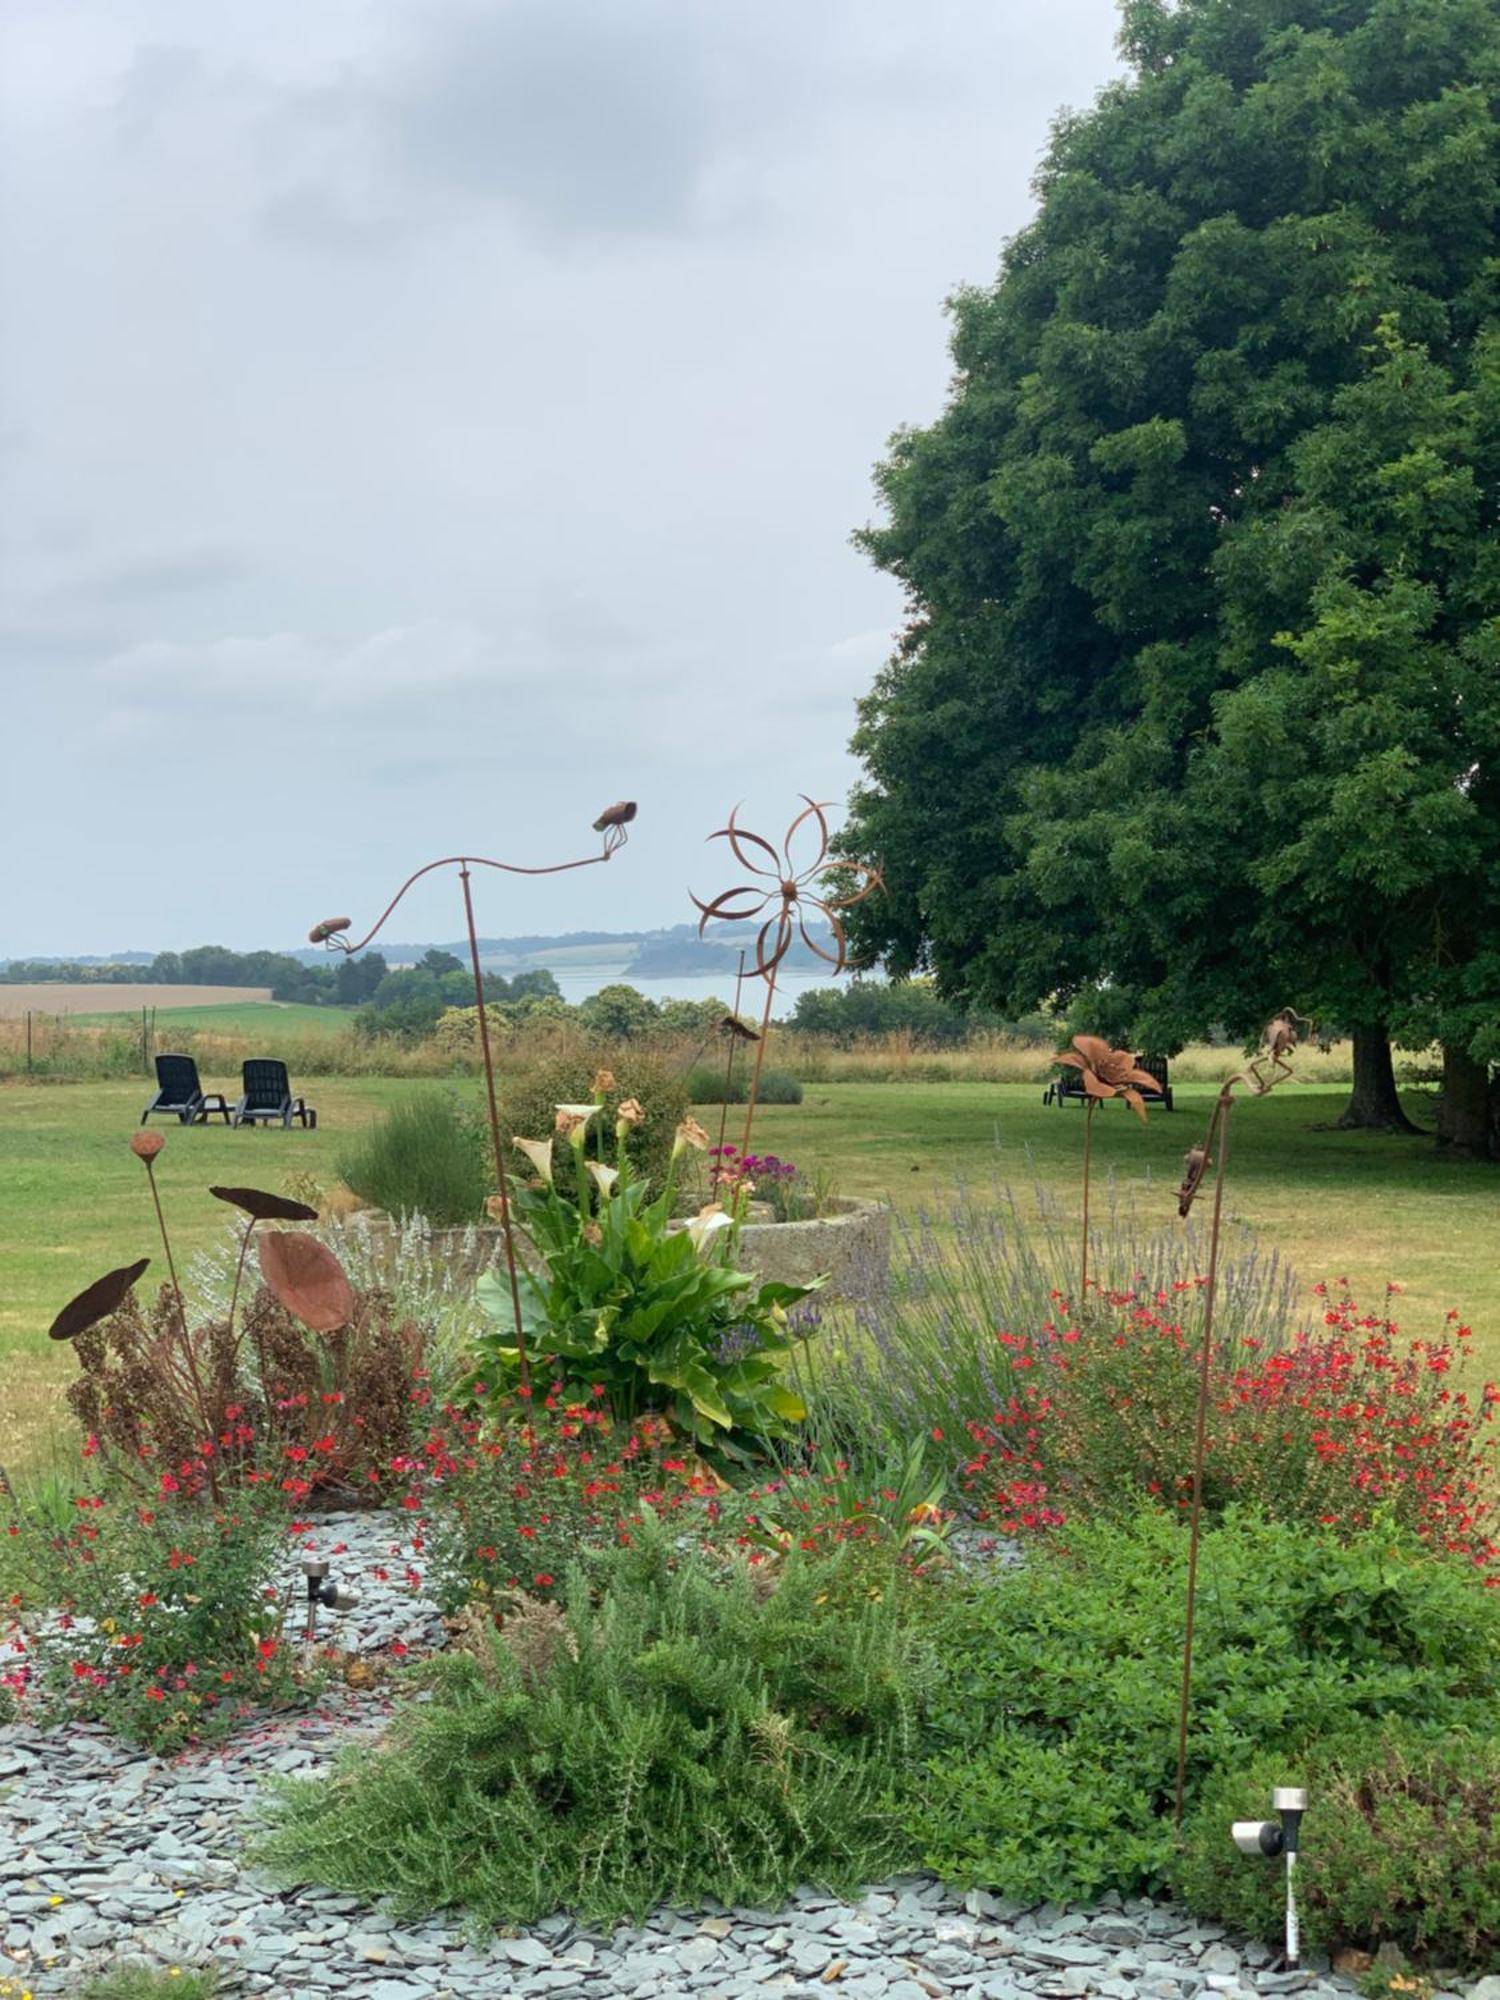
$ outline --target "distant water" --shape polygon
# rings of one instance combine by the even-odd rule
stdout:
[[[628,984],[652,1000],[684,999],[699,1000],[715,997],[732,1007],[735,981],[732,973],[726,980],[715,976],[688,976],[653,979],[597,970],[571,973],[552,968],[564,998],[575,1005],[609,984]],[[812,972],[787,972],[778,976],[773,1017],[779,1019],[791,1014],[802,991],[823,989],[843,983]],[[758,1017],[764,1006],[764,988],[760,979],[745,978],[740,1009],[746,1017]]]

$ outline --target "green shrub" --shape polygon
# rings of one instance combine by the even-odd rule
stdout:
[[[1402,1339],[1394,1322],[1363,1315],[1348,1296],[1331,1304],[1323,1287],[1318,1324],[1271,1350],[1240,1319],[1212,1359],[1202,1502],[1211,1515],[1232,1502],[1253,1505],[1272,1518],[1358,1533],[1383,1508],[1403,1529],[1482,1568],[1500,1563],[1494,1532],[1497,1401],[1488,1385],[1476,1395],[1463,1387],[1468,1354],[1463,1340]],[[1025,1376],[1005,1409],[968,1433],[979,1449],[966,1465],[966,1482],[983,1512],[1004,1520],[1014,1495],[1018,1438],[1047,1485],[1048,1510],[1059,1518],[1130,1514],[1147,1498],[1177,1511],[1190,1506],[1201,1340],[1197,1284],[1180,1284],[1171,1293],[1135,1288],[1090,1300],[1088,1313],[998,1335]]]
[[[336,1163],[341,1177],[356,1196],[398,1219],[417,1213],[436,1226],[460,1226],[483,1220],[485,1199],[494,1190],[494,1170],[484,1126],[476,1111],[447,1093],[415,1096],[395,1104],[376,1124],[340,1152]]]
[[[594,1080],[603,1071],[615,1080],[603,1093],[603,1114],[596,1122],[590,1145],[606,1148],[597,1157],[612,1159],[616,1111],[621,1102],[634,1098],[646,1112],[645,1121],[629,1134],[628,1152],[632,1169],[659,1190],[664,1183],[677,1126],[688,1108],[687,1083],[679,1071],[647,1046],[631,1044],[616,1049],[557,1055],[533,1067],[499,1079],[504,1138],[548,1139],[553,1133],[556,1105],[591,1101],[595,1097]]]
[[[435,1662],[432,1701],[405,1710],[382,1757],[352,1751],[328,1779],[278,1785],[279,1815],[259,1854],[282,1879],[322,1882],[361,1896],[390,1896],[404,1913],[461,1905],[486,1922],[526,1922],[568,1907],[594,1922],[642,1916],[659,1901],[775,1904],[807,1880],[852,1892],[902,1854],[888,1789],[914,1747],[917,1714],[933,1669],[928,1653],[903,1627],[892,1593],[840,1588],[840,1558],[781,1564],[772,1590],[752,1565],[686,1557],[660,1526],[615,1555],[602,1595],[571,1578],[564,1613],[533,1614],[478,1633],[475,1655]]]
[[[100,1721],[120,1735],[162,1752],[226,1731],[249,1707],[288,1700],[298,1685],[294,1650],[281,1639],[281,1599],[266,1595],[285,1547],[286,1517],[279,1485],[270,1480],[237,1486],[220,1507],[180,1490],[176,1475],[165,1471],[149,1485],[79,1482],[65,1532],[47,1510],[0,1500],[0,1529],[9,1543],[8,1575],[21,1601],[12,1608],[29,1631],[27,1667],[17,1676],[20,1707],[49,1724]]]
[[[749,1093],[748,1065],[743,1066],[728,1080],[723,1067],[700,1065],[692,1070],[687,1080],[688,1100],[694,1104],[721,1104],[742,1105],[747,1102]],[[803,1101],[803,1085],[797,1077],[787,1071],[768,1069],[762,1073],[758,1095],[759,1103],[767,1105],[797,1105]]]
[[[1233,1848],[1227,1832],[1233,1820],[1265,1816],[1274,1785],[1306,1784],[1310,1805],[1298,1848],[1297,1893],[1305,1943],[1312,1947],[1393,1944],[1436,1964],[1485,1970],[1500,1962],[1500,1734],[1441,1736],[1398,1725],[1317,1743],[1293,1759],[1280,1749],[1230,1763],[1206,1785],[1173,1870],[1173,1888],[1193,1910],[1271,1939],[1280,1934],[1284,1901],[1283,1869],[1250,1865]]]
[[[742,1070],[729,1079],[723,1066],[701,1065],[690,1071],[686,1085],[689,1102],[694,1105],[719,1104],[744,1105],[748,1095],[748,1083]]]
[[[803,1085],[797,1077],[786,1071],[768,1069],[763,1072],[760,1082],[758,1097],[760,1103],[769,1106],[799,1105],[803,1100]]]
[[[1144,1512],[1130,1522],[1070,1529],[1067,1549],[1041,1547],[1019,1573],[935,1598],[930,1633],[947,1673],[933,1728],[937,1748],[912,1792],[906,1822],[927,1864],[958,1885],[980,1884],[1026,1900],[1090,1898],[1111,1887],[1129,1895],[1164,1887],[1170,1862],[1187,1532],[1174,1516]],[[1395,1533],[1370,1532],[1347,1543],[1233,1510],[1203,1537],[1187,1778],[1191,1804],[1214,1769],[1394,1722],[1432,1731],[1500,1729],[1500,1597],[1459,1566],[1440,1561]]]
[[[738,1233],[723,1209],[673,1228],[677,1164],[671,1160],[660,1192],[630,1173],[622,1120],[613,1163],[589,1159],[589,1126],[602,1122],[592,1110],[576,1122],[571,1139],[537,1155],[538,1180],[516,1186],[515,1213],[530,1250],[518,1274],[525,1348],[554,1372],[563,1399],[585,1405],[598,1395],[615,1416],[631,1422],[643,1412],[662,1411],[699,1449],[743,1458],[762,1452],[769,1440],[788,1437],[807,1415],[803,1398],[781,1380],[795,1344],[786,1309],[800,1304],[819,1284],[762,1283],[738,1265]],[[474,1397],[514,1383],[522,1364],[511,1290],[494,1271],[480,1278],[475,1294],[495,1329],[479,1338]],[[678,1152],[693,1154],[706,1145],[706,1135],[689,1120]]]

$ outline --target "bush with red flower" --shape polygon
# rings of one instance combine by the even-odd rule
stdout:
[[[98,1720],[125,1737],[164,1751],[227,1730],[252,1710],[289,1700],[301,1682],[297,1663],[282,1636],[285,1579],[277,1575],[277,1559],[288,1546],[285,1501],[273,1481],[226,1481],[217,1503],[207,1494],[203,1465],[186,1461],[132,1481],[98,1478],[92,1462],[63,1506],[44,1509],[0,1501],[7,1590],[0,1681],[21,1711],[43,1721]]]
[[[1252,1502],[1270,1517],[1350,1534],[1368,1526],[1379,1510],[1439,1550],[1500,1576],[1495,1456],[1500,1387],[1469,1381],[1469,1331],[1453,1313],[1439,1338],[1404,1337],[1392,1317],[1360,1312],[1343,1281],[1332,1290],[1320,1285],[1318,1323],[1269,1351],[1249,1332],[1227,1338],[1213,1353],[1203,1501],[1211,1515],[1235,1500]],[[974,1448],[963,1482],[983,1514],[1008,1530],[1059,1526],[1067,1517],[1128,1515],[1142,1499],[1185,1511],[1189,1505],[1200,1355],[1197,1280],[1146,1296],[1133,1292],[1103,1293],[1081,1325],[1057,1297],[1057,1315],[1034,1332],[997,1332],[1017,1386],[1005,1405],[968,1424]]]

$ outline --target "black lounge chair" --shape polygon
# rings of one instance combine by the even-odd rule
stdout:
[[[140,1123],[144,1125],[152,1114],[173,1115],[184,1125],[206,1123],[211,1113],[221,1115],[228,1124],[231,1116],[225,1097],[219,1093],[204,1093],[194,1058],[180,1054],[164,1054],[154,1057],[158,1088],[142,1113]]]
[[[242,1094],[234,1109],[232,1121],[236,1127],[259,1122],[277,1122],[289,1129],[295,1121],[310,1129],[317,1128],[317,1114],[300,1096],[292,1097],[286,1063],[273,1059],[252,1059],[244,1063],[242,1069]]]

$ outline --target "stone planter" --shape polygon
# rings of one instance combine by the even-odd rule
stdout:
[[[750,1221],[741,1229],[739,1267],[755,1273],[761,1281],[806,1284],[819,1275],[829,1274],[825,1294],[855,1301],[881,1296],[888,1285],[890,1250],[890,1210],[887,1204],[863,1198],[841,1198],[832,1203],[830,1213],[818,1218],[799,1222]]]

